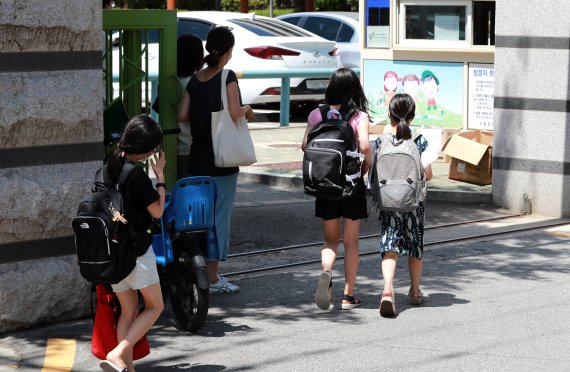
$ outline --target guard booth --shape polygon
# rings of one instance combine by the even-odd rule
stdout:
[[[479,186],[491,185],[492,155],[494,128],[494,108],[495,0],[360,0],[361,44],[362,57],[361,71],[363,87],[369,102],[372,115],[370,132],[383,133],[390,130],[388,111],[389,102],[396,93],[407,93],[414,99],[416,106],[412,129],[422,134],[430,145],[427,151],[434,152],[433,157],[442,160],[434,164],[443,173],[449,171],[449,179]],[[472,191],[483,190],[476,187]],[[462,138],[459,132],[465,132]]]
[[[176,10],[103,10],[103,28],[105,35],[103,62],[105,89],[104,133],[106,150],[109,151],[114,138],[121,133],[125,124],[133,117],[142,113],[150,115],[165,129],[177,128],[177,107],[181,94],[176,74],[177,70],[176,30],[177,24]],[[173,185],[176,180],[177,143],[175,134],[164,138],[162,147],[166,156],[165,178],[168,185]],[[160,116],[150,108],[157,97],[160,103]]]

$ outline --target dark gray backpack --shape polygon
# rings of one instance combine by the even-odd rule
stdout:
[[[425,200],[427,183],[425,179],[423,167],[421,163],[421,155],[415,143],[421,135],[416,132],[410,140],[398,140],[392,134],[388,133],[379,137],[376,143],[380,142],[376,149],[371,181],[372,202],[380,211],[401,212],[408,212],[417,209],[421,202]]]

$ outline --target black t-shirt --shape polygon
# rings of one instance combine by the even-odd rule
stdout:
[[[151,227],[152,218],[146,207],[160,198],[160,196],[154,188],[150,179],[143,169],[139,165],[131,171],[126,181],[122,192],[125,205],[125,216],[130,226],[129,230],[130,238],[136,240],[135,248],[139,256],[146,252],[152,241],[152,234],[148,231]]]
[[[186,88],[190,98],[190,116],[192,141],[188,165],[188,171],[190,175],[213,176],[225,176],[233,174],[239,171],[239,167],[234,167],[224,168],[215,166],[211,132],[211,113],[220,110],[222,106],[221,97],[221,77],[222,71],[221,71],[209,80],[204,82],[198,80],[195,73],[191,78]],[[237,77],[233,71],[229,70],[226,82],[226,86],[233,82],[237,82]]]

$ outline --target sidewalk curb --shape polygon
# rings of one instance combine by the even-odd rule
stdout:
[[[446,190],[430,188],[428,186],[427,201],[444,201],[458,203],[492,203],[492,194],[489,192],[485,192],[458,190]],[[286,175],[277,175],[266,172],[253,173],[240,171],[238,181],[259,183],[265,185],[299,189],[299,191],[303,191],[303,182],[302,177]]]

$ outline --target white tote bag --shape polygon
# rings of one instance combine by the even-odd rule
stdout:
[[[221,82],[221,98],[223,106],[223,110],[211,113],[211,124],[213,149],[216,167],[226,167],[247,166],[253,164],[257,161],[254,147],[245,116],[240,117],[235,124],[229,113],[226,89],[226,83],[228,70],[224,69],[222,73]]]

